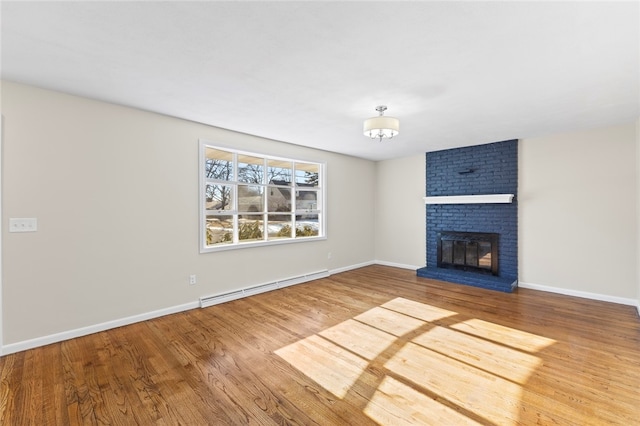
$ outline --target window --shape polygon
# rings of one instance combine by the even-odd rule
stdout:
[[[324,181],[324,165],[321,163],[274,157],[215,146],[200,140],[200,170],[201,224],[200,228],[201,252],[207,252],[249,246],[287,243],[325,238]]]

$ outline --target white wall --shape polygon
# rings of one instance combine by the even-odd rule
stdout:
[[[521,140],[519,148],[519,278],[522,285],[545,286],[550,288],[635,300],[638,296],[637,283],[637,269],[638,221],[636,209],[638,194],[636,171],[636,153],[637,137],[634,123],[608,128]]]
[[[2,112],[4,119],[2,202],[4,346],[16,343],[190,303],[204,296],[325,269],[340,269],[374,260],[374,216],[375,162],[272,141],[152,113],[2,81]],[[246,150],[328,163],[328,240],[200,254],[198,247],[198,138]],[[37,233],[7,233],[10,217],[37,217]],[[188,286],[188,275],[197,274],[198,285]]]
[[[636,278],[637,282],[637,305],[639,315],[640,313],[640,118],[635,122],[636,134],[636,208],[637,232],[636,248],[637,248],[635,261],[637,269],[637,274]]]
[[[425,154],[415,156],[377,162],[376,173],[375,231],[375,255],[378,262],[395,266],[416,269],[424,266],[426,261],[426,244],[425,205],[423,199],[425,195]]]

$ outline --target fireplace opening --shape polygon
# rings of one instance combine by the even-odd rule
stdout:
[[[453,231],[442,231],[437,234],[437,266],[441,268],[459,269],[463,270],[495,275],[498,276],[498,233],[492,233],[463,232]]]

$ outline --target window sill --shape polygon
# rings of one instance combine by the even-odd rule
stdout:
[[[302,237],[289,239],[265,241],[256,242],[256,241],[225,245],[208,247],[204,247],[200,249],[200,253],[208,253],[225,251],[239,249],[255,248],[260,247],[279,245],[300,243],[305,242],[326,240],[327,236],[319,236],[317,237]]]

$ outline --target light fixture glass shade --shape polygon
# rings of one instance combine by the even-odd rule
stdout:
[[[399,133],[399,121],[397,118],[386,116],[377,116],[365,120],[363,130],[364,135],[374,139],[392,138]]]

